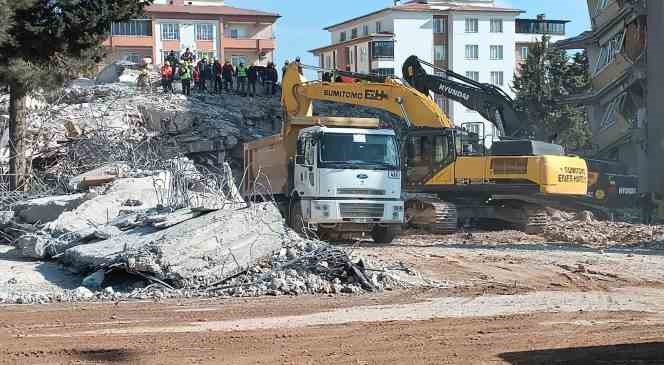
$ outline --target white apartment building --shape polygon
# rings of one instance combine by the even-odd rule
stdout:
[[[530,26],[531,20],[517,18],[524,12],[518,9],[497,7],[494,0],[453,0],[428,1],[418,0],[405,2],[345,21],[325,28],[330,34],[331,44],[309,51],[319,58],[319,65],[323,68],[375,74],[402,76],[401,66],[409,56],[414,55],[443,69],[449,69],[480,82],[495,84],[513,96],[511,85],[522,54],[527,56],[527,50],[517,49],[517,45],[526,46],[534,41],[540,28],[546,31],[547,27]],[[435,96],[438,103],[456,125],[471,122],[484,122],[486,135],[495,135],[494,127],[477,113],[457,103]]]

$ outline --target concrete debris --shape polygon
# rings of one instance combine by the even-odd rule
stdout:
[[[120,179],[111,184],[103,194],[86,201],[73,211],[63,213],[55,220],[47,224],[45,228],[48,232],[60,234],[72,233],[108,224],[119,215],[124,203],[129,199],[140,200],[145,208],[154,208],[160,203],[160,199],[169,183],[170,177],[165,172],[153,177]]]
[[[664,226],[652,226],[617,222],[613,222],[596,220],[590,212],[582,212],[575,216],[569,216],[564,219],[556,220],[545,228],[544,236],[550,240],[557,242],[563,242],[578,243],[588,245],[595,247],[603,247],[619,245],[629,246],[660,244],[664,245]]]
[[[97,290],[101,288],[103,283],[105,279],[105,270],[99,270],[85,277],[82,282],[82,286],[89,289],[93,290]]]
[[[76,194],[60,196],[52,196],[25,201],[15,205],[14,210],[22,221],[31,224],[52,222],[57,219],[60,215],[66,211],[70,211],[75,209],[83,203],[88,195],[82,194]]]

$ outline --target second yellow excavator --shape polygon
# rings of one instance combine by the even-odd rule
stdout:
[[[499,223],[503,228],[506,224],[525,231],[537,231],[548,223],[547,205],[555,205],[562,199],[573,199],[586,195],[588,174],[586,162],[581,158],[565,155],[560,146],[541,142],[524,140],[495,142],[489,150],[477,134],[454,126],[433,100],[397,78],[347,73],[341,73],[343,77],[312,81],[306,81],[298,64],[292,64],[285,73],[282,85],[282,102],[287,119],[295,117],[312,117],[314,101],[326,101],[363,106],[384,110],[403,118],[406,125],[401,131],[402,176],[406,210],[406,220],[412,225],[425,227],[435,232],[446,233],[456,231],[460,223],[470,221]]]

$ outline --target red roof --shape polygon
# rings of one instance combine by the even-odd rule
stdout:
[[[443,3],[431,4],[425,3],[420,0],[416,0],[381,9],[371,13],[344,21],[324,28],[324,30],[329,30],[336,27],[355,21],[374,15],[384,12],[391,11],[427,12],[463,11],[473,12],[474,11],[512,13],[523,13],[523,10],[512,8],[507,8],[492,6],[465,5],[453,2],[448,4]]]
[[[176,13],[200,15],[224,15],[247,16],[259,16],[277,18],[281,17],[279,14],[254,10],[238,8],[229,6],[216,6],[180,5],[168,5],[154,4],[147,7],[146,11],[152,13]]]

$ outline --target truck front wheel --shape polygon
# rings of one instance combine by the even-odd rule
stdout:
[[[395,227],[375,226],[371,233],[372,238],[375,243],[384,244],[388,244],[393,242],[393,241],[400,232],[400,227]]]

